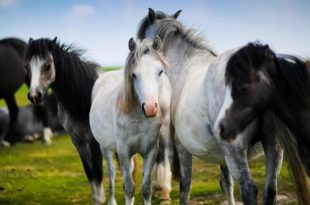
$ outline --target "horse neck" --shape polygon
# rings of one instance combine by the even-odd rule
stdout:
[[[56,72],[56,77],[55,81],[51,86],[56,96],[58,101],[64,108],[69,113],[74,117],[84,120],[88,120],[88,116],[91,104],[91,95],[93,86],[95,82],[98,77],[98,74],[95,68],[95,65],[90,64],[81,60],[77,56],[73,56],[71,53],[59,48],[53,54]]]
[[[181,36],[176,37],[169,45],[168,45],[165,52],[171,69],[167,69],[167,74],[172,85],[176,83],[175,82],[180,80],[180,76],[181,76],[186,73],[188,73],[190,69],[191,69],[193,64],[189,62],[197,63],[202,62],[203,62],[207,63],[215,58],[215,57],[210,51],[203,48],[200,48],[190,43],[183,40]]]

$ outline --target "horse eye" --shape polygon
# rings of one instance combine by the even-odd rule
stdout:
[[[137,79],[135,78],[137,77],[133,72],[132,75],[131,75],[133,79]]]
[[[163,72],[163,71],[162,69],[159,73],[159,76],[161,76]]]
[[[240,88],[240,92],[243,93],[248,92],[250,88],[250,84],[244,84],[246,85],[242,85]]]
[[[44,69],[47,71],[49,71],[51,67],[51,64],[46,64],[45,66],[44,64]]]

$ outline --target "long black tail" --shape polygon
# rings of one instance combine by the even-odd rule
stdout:
[[[279,139],[284,149],[285,154],[285,158],[288,163],[290,171],[292,175],[296,193],[298,200],[298,204],[301,205],[310,205],[310,193],[307,174],[302,162],[298,154],[297,143],[293,135],[286,127],[281,121],[274,116],[275,124],[276,124],[277,132]]]

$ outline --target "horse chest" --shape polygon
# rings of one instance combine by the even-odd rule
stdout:
[[[149,146],[151,146],[158,142],[159,131],[160,127],[160,120],[159,116],[152,118],[146,118],[142,115],[138,116],[136,114],[134,115],[122,116],[118,118],[117,123],[117,143],[128,146],[129,150],[134,150],[134,152],[145,152]]]

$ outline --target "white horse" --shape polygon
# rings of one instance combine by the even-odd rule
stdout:
[[[124,182],[124,190],[127,205],[134,204],[134,197],[135,186],[132,178],[131,171],[132,166],[131,159],[135,153],[139,153],[144,159],[143,172],[142,192],[145,204],[151,204],[151,174],[156,158],[158,151],[160,138],[169,138],[170,118],[170,102],[171,92],[170,84],[166,75],[165,75],[167,64],[163,56],[158,50],[160,46],[160,38],[155,38],[153,42],[146,40],[135,42],[132,37],[129,41],[129,46],[130,52],[124,69],[103,74],[95,83],[92,94],[92,102],[90,114],[90,127],[95,138],[100,144],[101,148],[110,152],[117,152],[119,159]],[[161,180],[170,181],[171,175],[166,175],[166,179]],[[167,156],[164,164],[170,167]],[[110,204],[116,204],[115,199],[110,199]]]
[[[175,135],[180,162],[180,204],[188,204],[191,181],[192,165],[192,154],[206,161],[221,164],[221,175],[220,182],[222,189],[226,192],[229,204],[235,204],[233,193],[233,176],[240,184],[243,202],[249,205],[254,205],[258,203],[257,196],[258,190],[250,174],[248,165],[247,158],[262,152],[251,152],[251,146],[259,140],[262,141],[266,157],[266,183],[264,193],[264,204],[274,204],[276,196],[276,184],[282,160],[282,152],[274,138],[269,136],[274,134],[272,129],[269,130],[264,126],[269,124],[265,120],[260,123],[258,119],[253,123],[239,136],[233,144],[223,143],[216,132],[219,119],[224,115],[222,107],[229,102],[225,101],[225,73],[226,63],[229,58],[236,50],[232,50],[219,56],[196,35],[192,29],[187,29],[175,19],[180,15],[180,10],[171,16],[161,12],[156,12],[149,8],[149,13],[142,21],[139,28],[137,36],[140,40],[147,38],[153,39],[157,35],[161,38],[163,42],[161,50],[165,54],[170,65],[170,69],[166,72],[172,87],[171,110],[171,117],[175,130]]]

